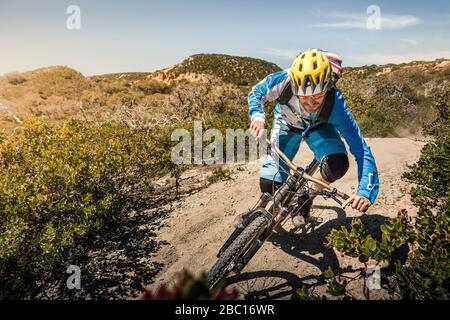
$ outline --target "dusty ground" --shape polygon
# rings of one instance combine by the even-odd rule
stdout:
[[[42,289],[35,299],[121,299],[136,298],[145,284],[154,289],[161,282],[171,281],[175,273],[184,267],[195,274],[207,270],[214,264],[216,253],[233,229],[232,221],[237,214],[253,206],[259,195],[259,163],[251,163],[239,167],[233,166],[233,180],[218,182],[207,188],[201,187],[211,170],[208,166],[183,173],[181,196],[175,202],[164,198],[155,202],[150,209],[131,211],[121,225],[99,236],[94,242],[84,262],[77,263],[81,269],[81,290],[69,291],[66,286],[66,267],[62,268],[56,279],[44,282]],[[312,215],[317,221],[313,229],[293,232],[290,220],[284,227],[284,231],[274,236],[265,244],[239,276],[232,277],[231,282],[241,291],[241,298],[252,299],[268,298],[273,299],[289,299],[294,291],[303,286],[312,287],[318,294],[325,294],[326,286],[322,273],[329,265],[335,270],[344,269],[346,276],[355,276],[362,266],[357,260],[341,257],[323,244],[326,236],[332,229],[351,225],[351,218],[360,216],[374,236],[386,217],[394,217],[400,209],[406,209],[414,216],[415,210],[407,193],[409,186],[400,178],[407,166],[417,160],[424,142],[406,138],[368,139],[378,165],[381,185],[379,196],[374,206],[364,216],[351,209],[344,211],[331,200],[316,199]],[[356,188],[356,163],[351,160],[351,166],[346,176],[334,185],[349,194]],[[303,145],[295,162],[304,165],[312,159],[312,152]],[[357,298],[364,298],[362,290],[362,279],[349,284],[350,292]],[[387,297],[384,291],[371,291],[371,298],[377,299]],[[171,186],[171,181],[160,180],[161,186]]]
[[[231,181],[219,182],[177,203],[176,207],[157,234],[165,243],[154,257],[153,262],[163,266],[151,287],[155,287],[159,282],[171,280],[175,272],[185,268],[195,273],[207,270],[215,261],[216,253],[233,229],[232,222],[235,215],[253,206],[259,193],[258,173],[259,169],[258,162],[244,165],[244,171],[236,171]],[[339,266],[345,270],[349,276],[354,276],[362,265],[356,260],[341,257],[332,250],[323,245],[325,236],[333,229],[342,226],[350,226],[352,217],[362,216],[353,209],[342,210],[332,200],[316,199],[313,216],[318,219],[315,230],[290,232],[292,225],[288,222],[281,233],[272,237],[271,241],[265,243],[263,247],[239,276],[233,277],[232,282],[242,291],[242,298],[264,298],[289,299],[294,290],[304,285],[311,286],[319,294],[325,293],[326,288],[322,273],[329,265],[338,270]],[[400,209],[407,209],[411,215],[415,215],[415,209],[411,204],[407,191],[409,186],[400,178],[407,165],[417,161],[424,142],[406,138],[390,138],[386,139],[367,139],[376,159],[380,177],[380,193],[376,203],[361,219],[376,237],[376,230],[386,217],[394,217]],[[357,180],[356,163],[351,160],[351,166],[346,176],[334,185],[348,194],[355,190]],[[304,144],[296,159],[296,163],[305,164],[312,159],[312,153]],[[349,287],[351,293],[358,298],[362,298],[362,280],[351,283]],[[387,294],[382,291],[372,291],[371,298],[383,298]]]

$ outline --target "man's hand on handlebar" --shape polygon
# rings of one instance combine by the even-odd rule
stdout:
[[[250,126],[250,131],[251,133],[255,138],[258,144],[265,131],[265,123],[261,121],[252,121],[251,125]]]
[[[355,209],[361,212],[366,212],[371,205],[370,200],[362,196],[360,196],[356,194],[352,194],[349,199],[347,199],[343,204],[342,206],[345,210],[345,207],[350,206],[354,209]]]

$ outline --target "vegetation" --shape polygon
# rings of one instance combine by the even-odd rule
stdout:
[[[442,65],[442,59],[431,62],[414,63],[399,65],[375,66],[345,69],[339,85],[342,90],[348,105],[359,124],[363,133],[367,136],[379,137],[420,134],[420,127],[435,118],[435,112],[432,107],[433,97],[443,92],[448,85],[450,76],[450,64]]]
[[[204,119],[204,128],[214,127],[223,132],[230,127],[239,128],[243,122],[243,112],[239,112],[223,103],[215,104],[216,115],[207,108],[188,109],[189,98],[199,104],[214,103],[215,99],[207,100],[217,94],[214,90],[212,95],[204,97],[189,95],[187,90],[178,87],[180,101],[186,102],[186,112],[196,112],[195,116],[180,117],[173,125],[154,126],[141,115],[143,110],[121,107],[113,118],[97,119],[86,114],[86,118],[67,120],[60,126],[51,125],[45,121],[31,118],[14,134],[4,138],[0,147],[0,163],[2,167],[0,174],[0,284],[3,297],[24,297],[39,289],[35,284],[37,279],[41,279],[53,272],[64,262],[78,261],[90,246],[94,235],[119,222],[123,212],[138,202],[134,192],[153,193],[152,182],[168,173],[178,179],[181,173],[191,166],[176,166],[171,160],[171,150],[175,143],[171,141],[171,134],[175,128],[183,128],[193,133],[193,119]],[[208,183],[230,178],[229,170],[218,168],[212,174]],[[205,146],[210,142],[204,141]]]
[[[385,268],[384,279],[386,280],[384,285],[394,297],[405,299],[450,299],[450,245],[449,241],[450,219],[450,195],[448,187],[450,183],[450,170],[448,158],[450,151],[450,90],[436,97],[434,103],[438,116],[435,121],[425,127],[425,131],[435,139],[425,146],[419,161],[404,175],[406,179],[416,185],[411,191],[412,199],[419,208],[418,217],[413,220],[409,218],[406,211],[400,211],[398,218],[387,220],[381,227],[381,241],[376,240],[366,233],[365,227],[359,219],[354,219],[351,231],[345,229],[332,231],[327,237],[328,245],[334,248],[346,256],[357,257],[365,266],[361,274],[366,277],[367,264],[370,260],[375,261],[377,265],[384,261],[394,265],[393,268]],[[408,245],[410,249],[407,263],[401,263],[391,259],[394,251],[402,245]],[[335,280],[340,286],[339,296],[346,297],[347,293],[345,289],[346,284]],[[332,274],[333,279],[337,278]]]
[[[108,225],[118,221],[121,211],[127,204],[129,186],[146,188],[148,193],[152,193],[151,179],[171,171],[170,148],[169,141],[161,137],[161,133],[148,132],[140,130],[131,130],[124,125],[111,123],[95,127],[76,120],[67,121],[61,128],[54,128],[39,120],[28,120],[20,132],[4,141],[0,147],[1,170],[0,175],[0,272],[2,295],[10,290],[19,292],[32,286],[34,277],[53,269],[61,260],[73,256],[75,257],[88,246],[87,240]]]
[[[13,72],[5,75],[5,78],[8,83],[14,85],[18,85],[23,83],[27,81],[27,79],[21,74],[17,72]]]
[[[217,288],[211,291],[209,290],[205,273],[200,274],[199,276],[195,277],[190,273],[185,270],[182,270],[175,275],[174,283],[170,285],[164,283],[160,285],[153,291],[146,287],[140,297],[143,300],[235,300],[238,295],[237,289],[231,287],[225,288]]]
[[[66,67],[58,67],[46,68],[24,73],[13,73],[0,78],[0,97],[15,106],[9,110],[20,118],[30,115],[45,117],[48,121],[60,124],[69,117],[83,118],[83,114],[106,119],[119,108],[137,109],[144,111],[146,119],[159,125],[155,119],[161,115],[168,121],[163,126],[180,120],[179,107],[195,110],[182,114],[183,120],[193,120],[200,111],[214,115],[226,106],[245,112],[247,95],[252,86],[269,74],[281,70],[274,64],[257,59],[216,54],[197,54],[170,68],[152,73],[125,73],[86,77],[76,71]],[[344,68],[344,73],[339,85],[344,94],[348,105],[366,136],[397,136],[419,134],[420,127],[434,118],[435,113],[431,107],[433,96],[442,92],[448,85],[450,74],[450,65],[447,60],[440,59],[432,62],[414,62],[400,65],[370,66],[355,68]],[[2,115],[2,126],[11,131],[16,127],[15,119],[9,115]],[[190,80],[182,75],[197,74],[203,77]],[[266,112],[272,114],[274,103],[267,105]],[[164,78],[158,78],[159,73],[164,73]]]
[[[221,167],[218,168],[213,170],[212,174],[208,177],[208,181],[211,185],[212,184],[218,181],[222,181],[231,180],[231,174],[232,174],[231,170],[227,169],[224,169]]]
[[[276,65],[263,60],[246,57],[238,57],[220,54],[199,54],[192,56],[170,69],[170,73],[177,75],[183,74],[188,72],[211,75],[216,77],[227,83],[229,83],[240,86],[253,86],[267,75],[274,72],[282,70]]]
[[[47,273],[52,273],[64,261],[75,261],[91,246],[93,236],[121,219],[123,212],[136,202],[135,190],[144,190],[148,194],[154,193],[153,181],[169,174],[177,179],[190,165],[177,166],[171,162],[171,132],[177,128],[193,132],[194,121],[202,120],[203,129],[216,128],[225,136],[226,129],[246,129],[248,124],[247,109],[247,95],[250,88],[268,74],[280,70],[275,64],[251,58],[201,54],[193,56],[165,72],[173,75],[170,81],[160,81],[149,73],[129,73],[87,77],[67,67],[52,67],[24,73],[13,73],[0,78],[1,124],[3,131],[0,135],[0,293],[5,297],[22,297],[36,289],[35,280]],[[397,265],[395,271],[390,270],[388,286],[392,293],[405,298],[438,298],[449,294],[448,266],[449,178],[448,156],[449,152],[449,93],[446,89],[450,75],[450,67],[443,64],[446,60],[420,62],[394,66],[373,66],[347,69],[340,83],[348,105],[367,136],[399,136],[404,131],[414,134],[423,123],[428,123],[425,132],[435,138],[423,150],[420,160],[404,177],[417,186],[410,192],[421,213],[412,222],[402,211],[396,219],[387,221],[381,228],[381,239],[368,235],[361,221],[354,220],[352,230],[334,230],[328,238],[328,244],[346,255],[357,258],[366,265],[371,261],[379,263],[391,260],[392,253],[404,244],[409,244],[411,251],[407,265]],[[327,272],[331,295],[346,297],[346,280]],[[218,167],[209,178],[209,182],[230,179],[230,171]],[[185,73],[202,74],[201,80],[190,81],[176,77]],[[271,127],[274,103],[265,105]],[[304,290],[298,295],[306,297],[308,292]]]
[[[443,298],[450,299],[450,244],[449,240],[450,220],[450,192],[448,187],[450,183],[450,165],[448,159],[450,152],[450,89],[443,94],[439,95],[434,103],[438,116],[433,123],[425,128],[426,132],[434,137],[434,141],[425,146],[420,159],[417,164],[411,167],[409,172],[405,174],[405,178],[416,185],[411,193],[413,201],[420,207],[419,217],[415,221],[415,245],[411,255],[410,263],[408,267],[397,265],[396,273],[393,281],[401,296],[408,298],[421,299]]]

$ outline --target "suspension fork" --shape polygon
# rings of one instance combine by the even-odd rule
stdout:
[[[298,181],[298,177],[294,176],[290,176],[287,180],[278,191],[274,194],[273,201],[273,208],[277,208],[280,204],[281,206],[290,201],[291,196],[290,192],[294,190]]]
[[[290,176],[284,185],[275,193],[273,198],[273,202],[268,212],[272,214],[272,222],[270,227],[262,234],[258,236],[256,240],[248,250],[243,256],[241,260],[234,269],[235,272],[239,273],[252,258],[261,247],[264,243],[272,234],[272,229],[282,222],[288,214],[288,209],[282,205],[286,203],[289,203],[292,197],[291,191],[293,191],[296,186],[298,182],[298,178],[294,176]],[[275,214],[275,208],[280,207],[280,210],[276,216]]]
[[[295,186],[298,181],[298,178],[294,176],[290,176],[286,182],[276,191],[273,197],[266,193],[262,195],[258,201],[251,210],[254,210],[261,207],[265,208],[272,199],[274,201],[268,211],[273,215],[274,213],[274,209],[278,207],[281,204],[287,203],[290,199],[290,195],[289,192],[293,190]]]
[[[255,205],[250,211],[251,212],[257,211],[258,208],[265,208],[270,201],[273,201],[268,211],[272,216],[272,229],[284,221],[288,214],[287,204],[292,200],[292,192],[299,188],[301,188],[306,181],[302,178],[292,174],[281,187],[281,188],[276,191],[272,198],[267,192],[263,194]],[[304,171],[301,167],[297,170],[301,172],[305,172],[312,175],[318,167],[320,162],[314,159],[307,167]],[[243,228],[237,228],[233,234],[227,242],[234,240]],[[270,236],[271,232],[269,232],[259,238],[260,245]],[[275,208],[281,208],[276,216],[275,214]],[[219,256],[225,246],[226,249],[228,243],[226,243],[220,251]],[[253,214],[248,219],[249,221],[253,220]],[[243,227],[244,227],[249,223],[244,223]],[[255,248],[254,252],[256,252],[258,248]],[[255,253],[249,255],[251,256]]]
[[[288,214],[287,206],[293,197],[292,191],[293,192],[303,187],[307,180],[294,175],[289,177],[289,178],[283,187],[284,187],[278,195],[278,197],[274,196],[274,201],[272,206],[269,210],[274,216],[274,228],[285,221]],[[314,159],[313,160],[306,168],[307,169],[297,168],[300,173],[304,172],[311,175],[319,168],[320,162]],[[274,214],[274,208],[280,207],[280,212],[276,217]]]
[[[277,190],[272,199],[274,201],[268,211],[268,212],[272,214],[273,219],[271,228],[267,229],[266,232],[259,236],[242,258],[240,262],[235,266],[234,271],[239,273],[252,258],[261,247],[266,240],[273,234],[271,230],[284,221],[288,214],[288,210],[286,206],[292,199],[292,192],[299,188],[301,188],[306,181],[302,178],[294,175],[288,178],[281,188]],[[306,173],[311,174],[318,168],[319,164],[318,160],[313,160],[306,168]],[[266,206],[269,202],[270,199],[266,196],[263,200],[263,196],[258,202],[253,209],[254,210],[260,206]],[[275,208],[280,207],[279,213],[275,216]]]

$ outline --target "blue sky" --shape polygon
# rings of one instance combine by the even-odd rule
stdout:
[[[222,53],[260,58],[274,62],[283,67],[288,67],[297,53],[311,47],[318,47],[338,53],[344,59],[344,65],[353,66],[368,64],[400,63],[415,60],[431,60],[441,57],[450,58],[450,0],[411,1],[357,0],[330,1],[326,0],[309,1],[221,0],[155,0],[151,1],[83,0],[45,0],[35,1],[13,0],[0,0],[0,74],[15,71],[24,71],[51,65],[66,65],[76,69],[87,75],[131,71],[152,71],[172,65],[195,53]],[[66,12],[68,5],[78,5],[81,10],[81,30],[67,30],[66,21],[69,16]],[[366,25],[369,5],[377,5],[381,11],[381,30],[369,30]]]

